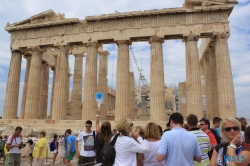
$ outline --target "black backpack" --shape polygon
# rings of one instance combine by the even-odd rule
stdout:
[[[119,135],[120,135],[119,133],[115,135],[114,138],[110,144],[106,143],[105,144],[102,149],[101,152],[102,162],[102,166],[112,166],[114,163],[116,155],[116,152],[114,146]]]
[[[215,131],[212,127],[210,130],[214,135],[216,139],[217,143],[217,144],[221,143],[221,137],[217,134],[216,129]]]

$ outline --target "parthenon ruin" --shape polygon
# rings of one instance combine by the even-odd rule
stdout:
[[[13,24],[7,23],[5,30],[11,34],[11,58],[3,114],[3,119],[16,119],[17,115],[19,95],[21,63],[23,57],[27,60],[20,119],[39,119],[66,120],[69,106],[71,119],[95,120],[97,105],[93,95],[98,91],[103,92],[105,96],[101,108],[101,119],[107,119],[109,110],[115,110],[115,122],[122,117],[130,117],[135,107],[134,96],[134,74],[129,71],[129,47],[133,42],[144,41],[151,45],[150,80],[150,121],[166,121],[163,51],[162,44],[164,40],[179,39],[185,42],[186,54],[186,81],[179,84],[179,99],[180,107],[179,112],[185,116],[190,113],[196,114],[199,118],[204,117],[202,109],[202,94],[206,94],[206,115],[210,120],[215,116],[225,117],[229,116],[236,117],[236,110],[234,90],[228,44],[227,40],[230,33],[228,18],[237,1],[233,0],[186,0],[182,7],[157,10],[149,10],[132,12],[105,14],[98,16],[87,16],[84,21],[77,18],[65,18],[64,14],[56,14],[52,9]],[[108,51],[103,49],[102,45],[116,43],[118,47],[118,54],[116,74],[116,90],[109,88],[107,81]],[[69,82],[70,75],[68,59],[69,55],[75,55],[75,62],[72,94],[69,94]],[[52,100],[48,101],[49,70],[53,70]],[[202,91],[201,76],[205,77],[205,85]],[[197,41],[202,38],[201,46],[197,47]],[[83,67],[83,57],[86,57],[86,65]],[[82,87],[82,78],[84,74],[84,87]],[[97,59],[99,53],[99,72]],[[51,110],[48,116],[46,110]],[[50,101],[50,108],[46,107]],[[84,67],[85,73],[81,72]]]

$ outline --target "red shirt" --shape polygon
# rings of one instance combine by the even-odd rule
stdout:
[[[242,151],[249,151],[250,153],[250,144],[244,143],[242,145]]]
[[[209,130],[208,130],[205,132],[209,137],[211,145],[217,145],[217,142],[215,137],[213,133]]]

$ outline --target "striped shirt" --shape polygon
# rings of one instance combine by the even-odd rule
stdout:
[[[195,161],[195,166],[208,166],[210,165],[210,161],[208,156],[208,152],[212,149],[211,148],[210,140],[207,134],[202,131],[198,128],[193,128],[188,131],[196,136],[196,137],[201,150],[202,156],[202,161],[200,163]]]

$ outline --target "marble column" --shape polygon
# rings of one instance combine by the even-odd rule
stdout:
[[[118,49],[117,69],[116,80],[116,91],[115,110],[115,121],[117,121],[121,119],[122,117],[126,118],[129,117],[129,112],[130,108],[129,106],[130,100],[129,102],[130,86],[129,63],[129,45],[132,43],[129,41],[117,41]]]
[[[130,72],[130,113],[129,117],[132,118],[134,117],[135,109],[135,94],[134,96],[135,84],[134,73],[132,72]]]
[[[73,84],[73,88],[71,96],[71,100],[72,108],[71,116],[80,116],[81,118],[82,114],[81,104],[82,102],[82,80],[83,62],[83,54],[76,54],[75,57],[74,71]]]
[[[12,51],[11,59],[10,64],[8,76],[8,80],[6,90],[5,100],[4,104],[3,115],[2,119],[16,119],[17,117],[18,102],[19,92],[20,80],[21,64],[22,60],[22,56],[21,52],[17,51]]]
[[[154,36],[149,39],[149,43],[151,44],[150,67],[150,121],[164,121],[166,120],[165,101],[165,96],[164,75],[164,68],[162,44],[164,40]]]
[[[84,82],[84,96],[83,100],[82,117],[83,120],[93,120],[96,118],[97,104],[95,100],[94,96],[97,91],[97,51],[98,43],[94,42],[86,44],[87,48],[86,64]]]
[[[24,119],[25,111],[26,96],[27,94],[27,88],[29,73],[30,69],[31,55],[26,55],[23,57],[27,60],[26,65],[26,67],[25,76],[23,89],[22,98],[21,108],[20,119]]]
[[[53,104],[52,111],[52,119],[55,120],[61,120],[65,119],[66,115],[67,107],[68,95],[67,97],[68,91],[68,46],[58,46],[58,55],[56,59],[56,74],[54,88]]]
[[[98,91],[103,93],[104,94],[104,98],[101,105],[100,119],[106,119],[106,115],[108,110],[108,96],[107,98],[108,92],[108,82],[107,78],[108,70],[108,58],[109,52],[105,50],[106,51],[99,51],[99,69],[98,86]]]
[[[36,119],[38,118],[39,110],[40,90],[41,88],[40,86],[41,78],[42,60],[42,54],[40,49],[38,48],[32,48],[31,62],[30,65],[29,75],[27,87],[27,92],[25,106],[25,112],[24,119]]]
[[[199,60],[197,44],[199,37],[194,35],[189,36],[185,37],[184,38],[186,49],[186,86],[187,106],[187,115],[192,113],[196,115],[199,119],[203,117],[202,105],[201,86],[200,75],[199,64]]]
[[[49,80],[49,76],[50,66],[45,62],[44,61],[42,65],[41,84],[40,100],[39,107],[39,117],[40,119],[44,119],[47,118],[47,112],[48,96],[48,90]]]
[[[206,118],[210,119],[211,121],[213,117],[212,102],[212,98],[211,94],[212,94],[211,90],[212,90],[211,82],[210,65],[211,63],[209,57],[210,56],[208,53],[204,59],[204,68],[205,78],[206,100],[206,116],[207,114]]]
[[[229,38],[229,34],[227,33],[215,33],[214,35],[215,49],[216,69],[217,78],[218,98],[218,108],[220,117],[235,117],[237,116],[236,111],[236,107],[234,90],[232,74],[228,44],[227,39]]]

